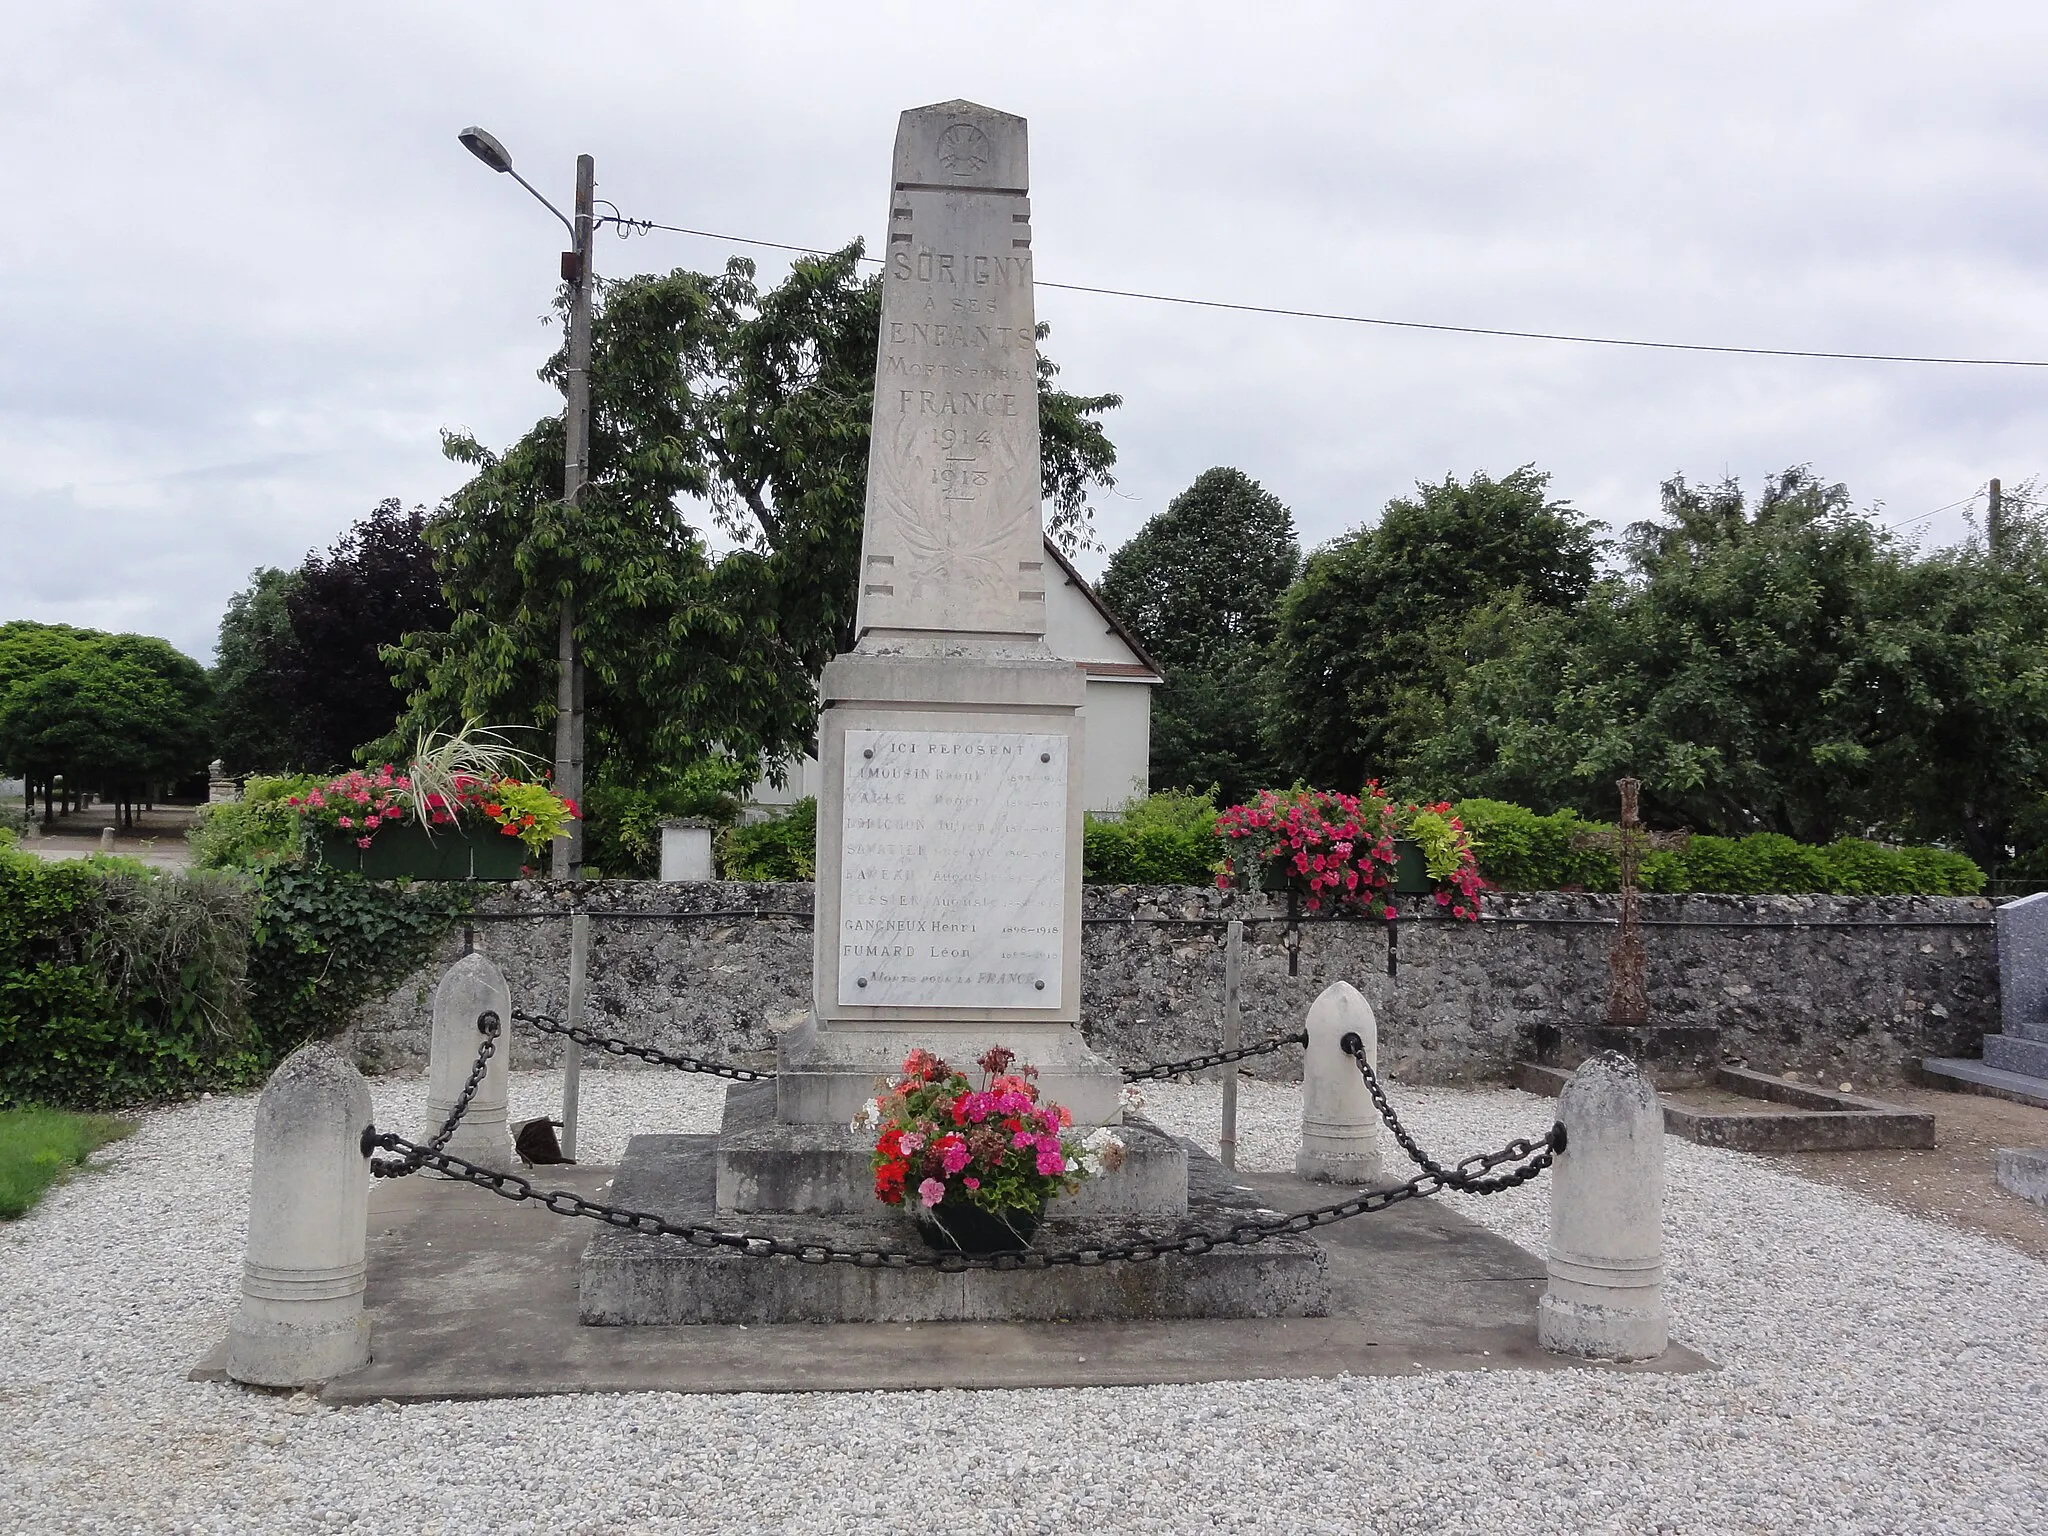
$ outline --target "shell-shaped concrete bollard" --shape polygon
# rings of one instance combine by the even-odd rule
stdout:
[[[495,1047],[478,1090],[446,1148],[448,1152],[496,1171],[515,1166],[507,1112],[512,1020],[511,992],[503,972],[480,951],[472,950],[455,961],[438,984],[434,998],[426,1115],[419,1139],[424,1142],[437,1133],[457,1103],[473,1069],[485,1035],[479,1028],[479,1015],[494,1012],[500,1024]]]
[[[257,1105],[247,1243],[241,1300],[230,1328],[227,1372],[235,1380],[264,1386],[295,1387],[324,1382],[362,1367],[369,1359],[369,1325],[363,1309],[369,1167],[361,1142],[372,1115],[369,1094],[358,1071],[323,1041],[293,1052],[274,1072]]]
[[[1341,1048],[1342,1038],[1355,1032],[1362,1040],[1367,1061],[1377,1069],[1377,1027],[1373,1009],[1361,993],[1348,982],[1338,982],[1325,989],[1310,1008],[1306,1023],[1308,1042],[1304,1057],[1302,1140],[1295,1171],[1303,1179],[1357,1186],[1369,1185],[1381,1179],[1380,1119],[1353,1057]]]
[[[1581,1357],[1622,1361],[1654,1358],[1668,1346],[1668,1319],[1662,1291],[1663,1259],[1664,1128],[1662,1111],[1653,1086],[1638,1066],[1616,1052],[1604,1052],[1581,1065],[1558,1099],[1558,1118],[1567,1136],[1552,1172],[1548,1289],[1539,1304],[1538,1337],[1544,1348]]]

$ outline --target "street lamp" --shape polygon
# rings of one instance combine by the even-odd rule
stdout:
[[[473,125],[457,135],[460,143],[493,171],[509,175],[561,221],[570,234],[573,248],[562,255],[561,279],[572,285],[569,325],[563,501],[573,509],[587,479],[590,411],[589,374],[593,275],[591,257],[594,216],[594,161],[590,155],[578,156],[573,221],[514,170],[511,155],[496,137]],[[584,717],[584,671],[575,634],[574,592],[563,597],[559,614],[557,708],[553,785],[556,793],[581,805],[583,798]],[[589,943],[588,916],[579,900],[574,904],[567,1021],[573,1029],[583,1023]],[[567,1157],[575,1155],[581,1048],[571,1038],[565,1041],[562,1149]],[[583,819],[579,814],[552,846],[553,877],[581,882],[584,851]]]

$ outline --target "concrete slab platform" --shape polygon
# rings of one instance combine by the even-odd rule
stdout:
[[[1138,1264],[1000,1271],[809,1264],[790,1257],[757,1257],[660,1235],[600,1228],[590,1239],[582,1261],[579,1314],[585,1324],[635,1326],[870,1322],[1139,1320],[1319,1316],[1326,1310],[1325,1257],[1315,1240],[1293,1235],[1191,1255],[1173,1254]],[[795,1242],[845,1250],[925,1250],[906,1213],[877,1203],[869,1178],[866,1206],[860,1213],[727,1215],[717,1211],[714,1197],[726,1160],[722,1138],[698,1135],[636,1135],[630,1139],[612,1187],[617,1204],[683,1224],[773,1232]],[[1140,1121],[1123,1128],[1134,1148],[1152,1144],[1173,1154],[1181,1212],[1158,1220],[1050,1206],[1034,1247],[1043,1253],[1109,1247],[1130,1235],[1222,1230],[1263,1210],[1256,1198],[1228,1180],[1214,1159]]]
[[[1931,1113],[1745,1069],[1723,1066],[1716,1069],[1711,1087],[1660,1089],[1665,1131],[1704,1145],[1764,1154],[1933,1147],[1936,1123]],[[1518,1062],[1514,1082],[1526,1091],[1557,1096],[1571,1074],[1543,1064]],[[1770,1109],[1747,1107],[1754,1102],[1779,1105]]]
[[[596,1328],[577,1325],[578,1262],[593,1224],[500,1200],[472,1187],[421,1176],[377,1185],[371,1196],[368,1304],[372,1321],[371,1365],[324,1388],[326,1402],[420,1401],[628,1391],[741,1392],[1110,1386],[1480,1370],[1696,1372],[1716,1367],[1676,1342],[1657,1361],[1601,1366],[1550,1354],[1535,1344],[1536,1303],[1544,1284],[1541,1260],[1427,1199],[1320,1229],[1330,1284],[1330,1315],[1321,1318],[1133,1323],[948,1323]],[[1281,1210],[1302,1210],[1340,1197],[1342,1192],[1277,1174],[1239,1176],[1260,1201]],[[548,1184],[596,1197],[611,1181],[607,1167],[548,1169]],[[224,1344],[199,1363],[194,1379],[223,1380]]]

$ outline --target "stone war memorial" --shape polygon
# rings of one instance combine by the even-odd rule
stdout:
[[[1082,1035],[1083,671],[1047,650],[1027,132],[1022,118],[957,100],[903,113],[895,138],[854,645],[823,672],[815,907],[808,1016],[781,1036],[772,1073],[634,1049],[652,1062],[728,1078],[719,1131],[632,1134],[616,1168],[521,1168],[506,1125],[506,1068],[513,1019],[560,1030],[554,1019],[525,1015],[486,952],[465,953],[436,992],[427,1123],[416,1140],[359,1119],[345,1067],[326,1053],[286,1063],[266,1092],[254,1179],[260,1212],[298,1211],[251,1226],[243,1318],[214,1371],[268,1386],[322,1382],[338,1401],[659,1387],[696,1390],[1174,1381],[1382,1370],[1388,1360],[1541,1370],[1597,1360],[1694,1371],[1706,1362],[1668,1337],[1662,1290],[1663,1139],[1655,1090],[1623,1056],[1599,1053],[1562,1085],[1556,1124],[1500,1128],[1504,1146],[1441,1162],[1405,1129],[1377,1077],[1378,1025],[1362,992],[1339,980],[1279,1040],[1126,1072],[1093,1051]],[[1304,1047],[1303,1123],[1294,1174],[1239,1174],[1146,1118],[1131,1081],[1193,1074],[1284,1045]],[[1536,1258],[1426,1197],[1447,1191],[1505,1197],[1554,1169],[1548,1258]],[[1033,1194],[1005,1203],[963,1171],[1018,1150]],[[909,1131],[887,1106],[939,1103]]]

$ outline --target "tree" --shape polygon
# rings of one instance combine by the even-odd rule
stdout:
[[[409,686],[408,726],[470,715],[543,726],[553,719],[559,604],[573,592],[586,680],[592,776],[618,784],[657,783],[707,756],[787,758],[806,749],[815,726],[817,671],[851,639],[880,305],[879,280],[860,276],[859,243],[831,256],[799,260],[781,286],[762,293],[750,262],[737,258],[716,276],[680,271],[604,284],[593,330],[590,478],[574,509],[561,503],[562,422],[546,418],[500,457],[468,437],[450,435],[447,452],[478,470],[426,530],[454,618],[445,630],[416,632],[388,653]],[[1056,528],[1071,540],[1087,536],[1089,487],[1110,485],[1114,451],[1096,419],[1117,397],[1077,397],[1053,389],[1054,367],[1040,359],[1042,478]],[[683,508],[696,505],[733,548],[715,556]],[[564,382],[564,357],[558,352],[542,376]]]
[[[1604,814],[1621,773],[1642,778],[1651,819],[1730,836],[1768,830],[1820,843],[1848,833],[1933,839],[1962,847],[1990,871],[2038,857],[2048,830],[2048,534],[2021,508],[1995,553],[1977,541],[1923,558],[1850,506],[1848,492],[1799,467],[1769,478],[1752,506],[1735,481],[1697,488],[1678,476],[1663,487],[1663,517],[1628,530],[1625,574],[1597,585],[1577,610],[1541,612],[1519,599],[1476,612],[1463,627],[1440,732],[1419,744],[1403,771],[1432,792],[1476,794]]]
[[[1256,701],[1267,648],[1273,638],[1278,600],[1294,579],[1301,560],[1291,512],[1278,498],[1236,468],[1208,469],[1110,558],[1099,592],[1162,667],[1167,681],[1154,698],[1150,776],[1154,788],[1206,789],[1213,784],[1226,802],[1236,802],[1272,778],[1273,764],[1262,740]]]
[[[261,567],[251,573],[250,585],[232,597],[220,623],[212,676],[216,703],[215,739],[219,755],[233,772],[278,772],[290,766],[297,758],[292,712],[279,684],[276,657],[293,643],[288,597],[298,582],[297,572]]]
[[[204,670],[163,641],[139,635],[108,635],[61,626],[39,626],[41,636],[10,624],[4,647],[15,658],[34,652],[44,662],[32,675],[17,677],[0,697],[0,762],[44,789],[47,815],[52,780],[61,777],[69,790],[87,786],[129,804],[202,769],[209,749],[210,697]]]
[[[314,552],[294,571],[259,570],[223,616],[216,671],[224,756],[237,768],[330,770],[347,764],[364,744],[389,733],[404,704],[381,652],[414,631],[446,628],[450,616],[423,531],[428,519],[424,507],[406,511],[397,499],[386,499],[347,531],[324,555]]]
[[[1465,483],[1418,484],[1416,497],[1391,500],[1377,526],[1359,530],[1314,553],[1281,602],[1266,704],[1268,746],[1287,773],[1318,785],[1354,790],[1369,776],[1391,777],[1415,745],[1442,728],[1445,670],[1470,615],[1512,593],[1536,610],[1568,610],[1583,600],[1593,579],[1597,548],[1590,523],[1567,503],[1547,500],[1548,475],[1525,465],[1499,480],[1477,472]]]

